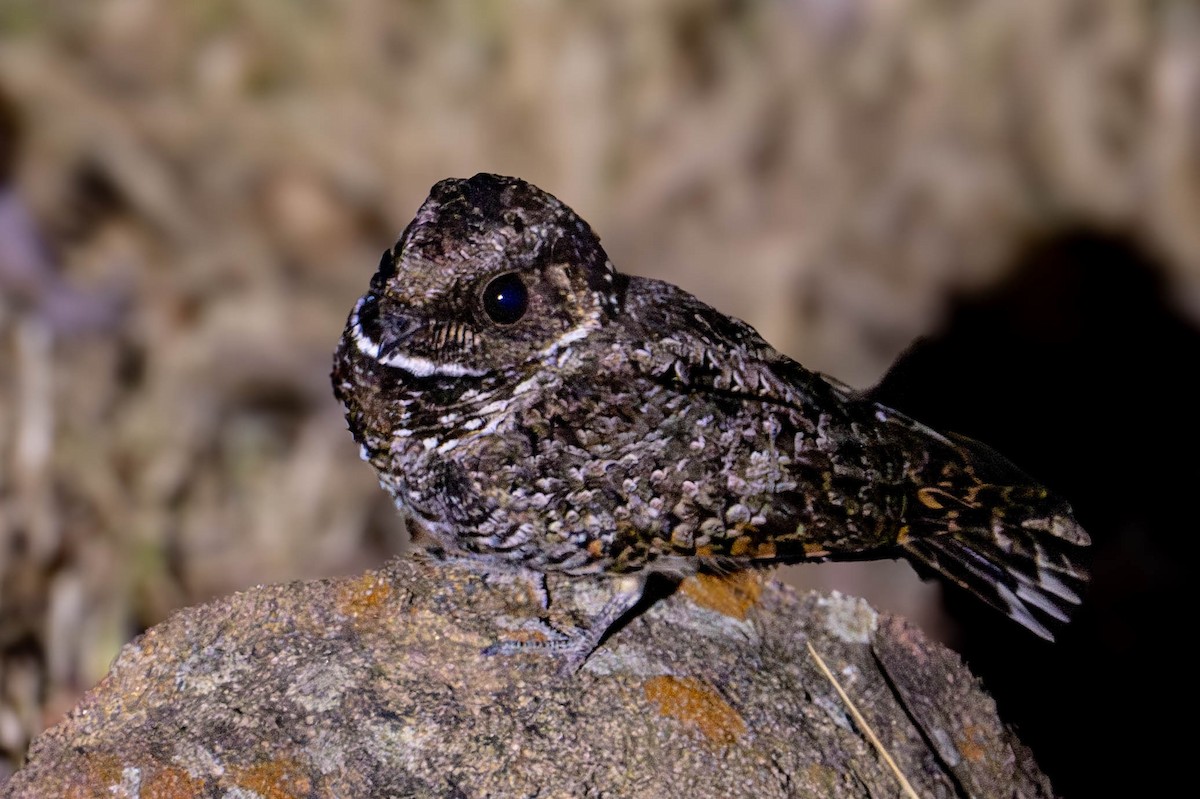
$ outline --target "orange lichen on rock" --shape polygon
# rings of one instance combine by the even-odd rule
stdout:
[[[744,620],[750,610],[758,601],[762,592],[762,579],[758,573],[746,570],[726,575],[698,574],[688,578],[680,584],[680,591],[699,606],[739,619]]]
[[[141,799],[196,799],[204,795],[205,785],[203,780],[191,776],[184,770],[174,767],[168,767],[156,772],[142,783],[140,793]]]
[[[392,598],[393,586],[376,572],[370,571],[355,579],[348,581],[343,585],[339,599],[339,608],[344,614],[353,618],[359,618],[376,615]]]
[[[956,742],[958,751],[964,759],[970,762],[978,762],[987,756],[989,741],[987,731],[978,725],[968,724],[963,728],[961,736]]]
[[[114,755],[88,753],[83,755],[74,763],[79,765],[77,773],[71,775],[71,781],[64,795],[68,799],[88,799],[112,794],[113,787],[121,783],[123,772],[123,763]]]
[[[312,781],[306,770],[300,764],[286,759],[267,761],[253,766],[237,769],[233,775],[235,784],[239,787],[254,791],[265,799],[298,799],[311,796],[314,792]]]
[[[695,678],[683,678],[666,675],[652,678],[646,682],[644,688],[647,698],[658,705],[659,713],[696,726],[709,742],[721,744],[733,744],[746,730],[746,724],[740,715],[710,684]]]

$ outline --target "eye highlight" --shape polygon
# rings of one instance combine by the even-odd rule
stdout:
[[[502,325],[512,325],[524,316],[528,307],[528,291],[522,279],[516,273],[507,273],[494,278],[485,288],[482,297],[483,310],[494,323]]]

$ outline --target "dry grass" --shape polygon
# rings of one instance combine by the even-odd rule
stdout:
[[[856,726],[868,740],[896,778],[904,795],[910,799],[920,799],[907,778],[901,770],[888,750],[876,734],[858,708],[813,646],[810,640],[806,644],[809,652],[822,674],[832,686],[852,717]]]

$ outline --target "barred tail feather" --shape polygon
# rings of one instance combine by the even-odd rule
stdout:
[[[914,535],[901,541],[902,553],[917,565],[936,572],[1046,640],[1054,640],[1054,626],[1068,622],[1089,576],[1080,559],[1090,539],[1075,521],[1068,505],[1043,489],[992,450],[972,440],[953,437],[960,454],[955,467],[942,463],[937,474],[916,489],[908,520]]]

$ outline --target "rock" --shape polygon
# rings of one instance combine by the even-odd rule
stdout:
[[[541,611],[536,591],[519,579],[486,578],[461,566],[420,557],[400,559],[357,577],[263,586],[175,614],[125,647],[106,678],[62,722],[35,740],[28,763],[0,794],[5,797],[620,796],[624,797],[773,796],[861,797],[909,795],[871,739],[874,735],[919,797],[1045,797],[1051,788],[958,657],[900,619],[878,614],[859,599],[796,592],[753,574],[692,578],[671,595],[652,602],[614,633],[576,674],[558,674],[556,659],[539,655],[483,656],[480,651],[498,639],[542,634],[542,616],[569,625],[572,612],[600,601],[596,583],[551,577],[551,609]],[[819,663],[825,663],[855,709],[845,702]]]

